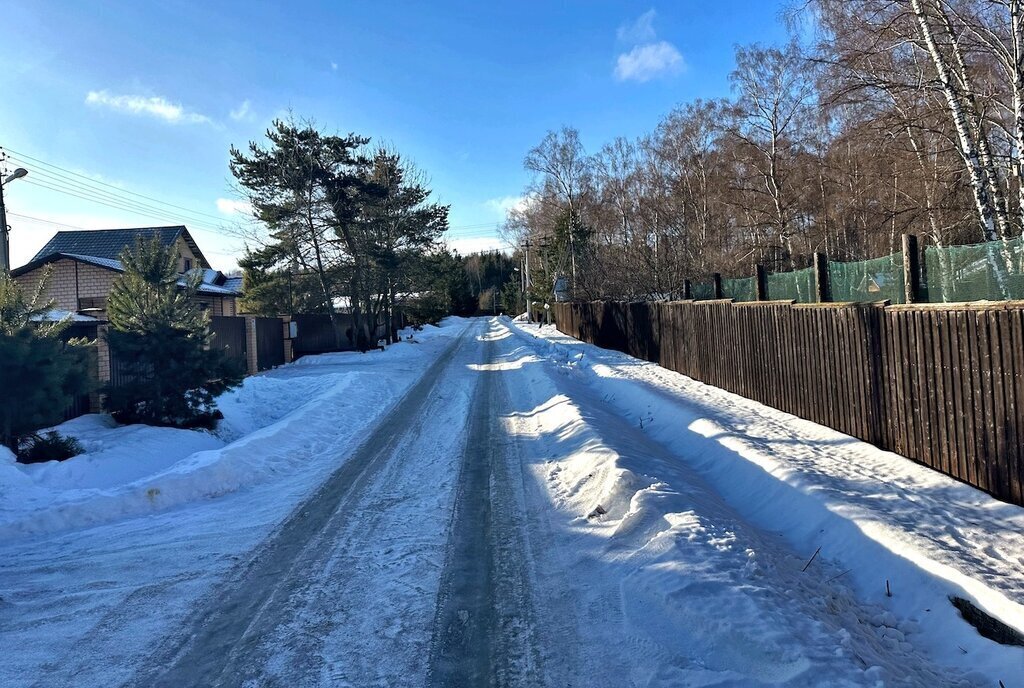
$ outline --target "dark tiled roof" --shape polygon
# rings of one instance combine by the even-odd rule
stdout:
[[[88,255],[63,253],[51,254],[72,258],[78,261],[121,272],[123,271],[123,265],[120,260],[111,259]]]
[[[123,267],[120,261],[103,258],[66,253],[51,253],[40,258],[36,258],[24,265],[11,270],[11,277],[19,277],[47,264],[52,263],[61,259],[69,259],[82,263],[86,263],[114,271],[119,272],[123,272]]]
[[[40,250],[30,262],[35,262],[57,253],[71,254],[113,260],[118,260],[124,248],[133,246],[139,237],[147,240],[157,237],[164,246],[174,245],[178,238],[183,236],[197,254],[201,261],[205,262],[184,226],[171,226],[170,227],[138,228],[71,231],[60,231]]]
[[[122,261],[83,255],[66,253],[53,253],[11,271],[11,277],[18,277],[49,263],[62,259],[68,259],[96,266],[117,272],[124,272]],[[218,272],[211,270],[203,270],[204,280],[198,287],[198,293],[226,296],[237,296],[241,294],[242,278],[226,279],[223,285],[218,285],[206,279],[222,275]],[[188,278],[183,274],[177,281],[178,286],[185,288]]]

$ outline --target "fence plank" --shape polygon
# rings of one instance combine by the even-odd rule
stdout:
[[[971,451],[968,447],[971,440],[970,425],[972,421],[972,408],[965,394],[964,375],[961,354],[967,344],[961,338],[963,323],[963,312],[954,311],[949,314],[950,387],[953,400],[953,416],[956,420],[956,452],[957,478],[969,482],[973,481],[970,467]]]
[[[1013,414],[1015,433],[1015,441],[1017,449],[1016,462],[1013,471],[1015,488],[1013,502],[1020,504],[1024,503],[1024,422],[1019,415],[1024,412],[1024,361],[1019,354],[1024,350],[1024,312],[1017,310],[1009,311],[1011,320],[1011,344],[1005,348],[1013,364],[1013,375],[1014,379],[1012,396],[1014,400]]]

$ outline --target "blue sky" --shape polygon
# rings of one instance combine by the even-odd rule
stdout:
[[[5,3],[2,36],[5,57],[0,74],[0,142],[31,174],[6,186],[13,265],[24,263],[60,226],[89,228],[186,223],[216,268],[231,268],[242,240],[216,229],[235,220],[227,149],[260,137],[272,118],[288,111],[314,119],[324,130],[359,133],[394,144],[428,173],[440,201],[451,204],[451,244],[463,250],[497,246],[495,227],[528,180],[521,160],[549,129],[574,125],[591,151],[616,135],[636,136],[650,131],[674,105],[696,98],[727,95],[735,44],[784,41],[780,2],[676,0],[672,2],[299,2],[281,3],[108,0],[96,2],[37,0]],[[113,186],[101,188],[120,199],[126,190],[189,210],[165,209],[163,218],[139,207],[114,209],[97,203],[89,182],[69,171]],[[60,167],[64,172],[25,159],[23,155]],[[153,207],[153,201],[130,195],[138,203]],[[79,198],[55,189],[79,191]]]

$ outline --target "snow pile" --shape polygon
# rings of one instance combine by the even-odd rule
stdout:
[[[949,596],[965,597],[1008,625],[1024,631],[1024,511],[912,462],[849,437],[635,359],[578,342],[551,329],[506,323],[527,343],[514,356],[520,364],[548,359],[550,401],[523,414],[518,432],[553,438],[545,478],[559,508],[576,515],[576,528],[607,537],[605,553],[623,565],[621,592],[625,622],[648,652],[698,657],[710,678],[785,683],[834,662],[876,668],[846,677],[855,684],[879,680],[992,685],[1024,674],[1024,649],[999,645],[981,637],[953,608]],[[958,670],[946,676],[935,675],[915,657],[918,650]],[[633,677],[641,683],[669,684],[684,677],[670,673]],[[786,551],[771,542],[772,533],[785,539]],[[534,390],[546,381],[536,375],[528,382]],[[580,401],[589,397],[602,403],[584,407]],[[631,438],[615,446],[615,436]],[[602,412],[608,404],[618,413]]]
[[[15,464],[12,457],[0,455],[0,539],[81,527],[159,510],[192,501],[216,497],[286,475],[333,468],[348,454],[354,435],[389,408],[464,327],[462,319],[449,319],[440,327],[430,327],[414,336],[422,345],[405,342],[367,354],[347,352],[308,357],[266,373],[247,378],[240,387],[221,396],[217,402],[225,417],[216,433],[138,425],[117,427],[107,415],[92,414],[68,421],[55,429],[82,441],[85,453],[65,461],[27,465]]]

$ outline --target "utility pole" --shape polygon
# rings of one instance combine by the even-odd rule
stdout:
[[[529,250],[531,246],[529,239],[527,238],[524,244],[525,252],[524,288],[524,291],[526,303],[527,323],[532,322],[532,314],[531,316],[532,305],[530,299],[530,291]]]
[[[571,263],[572,283],[570,290],[571,299],[575,297],[576,281],[576,267],[575,244],[574,238],[575,230],[573,218],[573,210],[570,202],[569,231],[570,259]]]
[[[24,167],[20,167],[6,177],[6,179],[0,174],[0,269],[3,269],[3,274],[7,275],[11,274],[11,243],[7,233],[7,209],[4,205],[4,185],[17,179],[24,177],[29,172]],[[0,160],[2,162],[7,159],[5,155]]]
[[[2,267],[3,275],[9,275],[10,271],[9,246],[9,239],[7,221],[3,195],[3,184],[0,182],[0,267]]]

